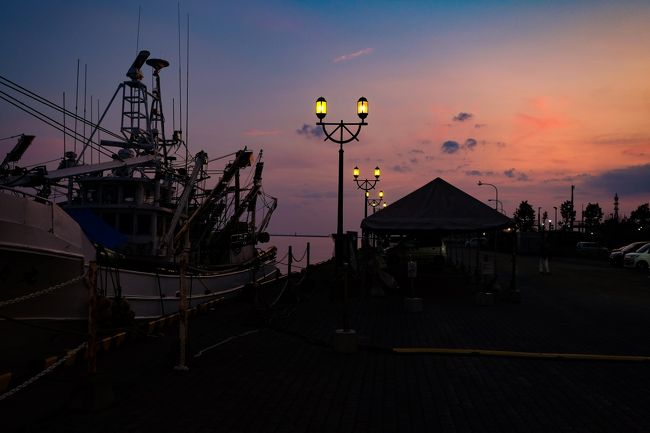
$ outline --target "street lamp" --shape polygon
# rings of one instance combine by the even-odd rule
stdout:
[[[384,196],[384,194],[383,190],[380,190],[378,194],[378,198],[369,198],[369,193],[366,193],[367,200],[366,202],[367,206],[371,206],[373,209],[373,215],[375,212],[377,207],[383,204],[383,208],[384,206],[385,208],[386,204],[383,200]]]
[[[317,125],[322,127],[325,137],[325,141],[330,140],[340,145],[339,152],[338,191],[337,224],[337,231],[335,241],[335,259],[337,268],[340,268],[343,262],[344,243],[343,242],[343,154],[344,156],[343,144],[350,142],[354,140],[358,141],[358,136],[361,130],[362,126],[367,125],[365,119],[368,114],[368,102],[366,98],[362,97],[357,101],[357,114],[361,121],[357,123],[349,123],[342,120],[339,122],[322,122],[327,113],[327,103],[324,97],[320,97],[316,100],[315,113],[319,121]],[[330,133],[327,129],[327,126],[336,126]],[[350,127],[356,127],[356,131],[351,130]],[[339,133],[337,138],[334,134]]]
[[[375,188],[380,179],[381,171],[377,165],[374,170],[374,175],[375,179],[359,179],[360,169],[356,165],[353,170],[353,177],[358,189],[364,190],[364,218],[367,218],[367,209],[368,203],[369,191]],[[364,247],[366,242],[365,235],[363,235]],[[383,191],[381,194],[383,195]]]
[[[496,284],[497,274],[497,248],[498,250],[497,235],[498,232],[495,228],[494,239],[494,278]],[[500,202],[498,198],[498,188],[493,184],[483,182],[479,180],[477,184],[480,186],[486,185],[491,186],[495,189],[495,209],[498,213],[498,206]]]
[[[378,194],[378,198],[370,198],[368,192],[366,192],[366,209],[368,205],[372,207],[373,211],[373,216],[375,213],[378,206],[383,205],[383,208],[385,208],[387,204],[384,201],[384,194],[383,190],[380,190]],[[376,236],[373,236],[373,246],[376,246]],[[382,208],[381,206],[380,209]]]
[[[504,213],[503,206],[503,205],[502,201],[494,199],[489,199],[488,202],[496,202],[499,207],[500,205],[501,209],[500,213]]]
[[[558,208],[555,206],[553,207],[555,211],[555,230],[557,230],[558,218],[557,214]]]

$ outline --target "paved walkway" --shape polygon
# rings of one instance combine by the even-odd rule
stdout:
[[[351,324],[359,334],[361,349],[355,354],[338,354],[331,349],[332,332],[341,325],[341,304],[330,299],[330,286],[324,276],[298,293],[298,302],[288,295],[281,307],[270,312],[255,309],[250,302],[236,299],[191,321],[190,370],[184,373],[176,372],[176,339],[172,331],[130,342],[123,348],[100,357],[100,372],[89,387],[81,368],[62,369],[0,404],[4,432],[340,432],[650,432],[650,363],[394,353],[392,347],[434,347],[627,355],[650,355],[650,281],[647,276],[605,267],[589,261],[554,261],[552,276],[537,276],[534,259],[521,259],[518,283],[523,297],[520,304],[497,302],[492,305],[477,305],[471,296],[452,292],[468,287],[468,276],[446,268],[437,278],[420,281],[417,290],[425,299],[423,313],[404,313],[401,293],[390,293],[385,297],[355,296],[348,305]],[[325,269],[320,275],[332,274]]]

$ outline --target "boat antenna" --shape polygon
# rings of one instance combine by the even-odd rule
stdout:
[[[182,62],[181,53],[181,33],[180,10],[180,2],[178,2],[178,45],[178,50],[179,60],[178,62],[179,68],[178,72],[179,76],[179,109],[180,129],[182,134],[182,73],[181,66]],[[186,168],[187,166],[187,159],[186,161]]]
[[[77,61],[76,86],[76,91],[75,112],[74,137],[74,152],[76,155],[77,149],[77,128],[78,108],[78,104],[79,82],[79,58]]]
[[[189,157],[188,145],[189,129],[188,125],[189,113],[189,12],[187,15],[187,36],[186,61],[186,109],[185,113],[186,117],[185,124],[185,145],[186,155],[185,159],[186,163],[186,171]]]
[[[63,127],[64,131],[63,136],[64,152],[64,156],[67,149],[66,146],[66,136],[65,132],[66,128],[66,105],[65,90],[63,93]]]
[[[86,139],[86,115],[87,111],[86,107],[87,103],[87,64],[85,64],[84,67],[84,88],[83,115],[83,120],[84,118],[83,126],[83,135],[85,141]],[[85,162],[85,157],[84,155],[83,162],[84,164]],[[92,153],[92,149],[91,147],[91,151]]]
[[[139,52],[139,44],[140,32],[141,12],[141,5],[139,5],[138,10],[138,22],[137,29],[136,48],[136,56]]]
[[[90,98],[90,122],[92,125],[93,119],[93,96],[91,93]],[[90,151],[90,163],[92,166],[93,162],[93,149],[91,146]]]
[[[97,101],[97,111],[98,123],[99,125],[100,105],[100,101],[98,96]],[[100,135],[101,133],[101,129],[98,129],[97,134],[97,142],[100,143],[101,143],[101,139]],[[101,161],[101,153],[98,147],[97,151],[98,155],[98,163],[102,162]]]

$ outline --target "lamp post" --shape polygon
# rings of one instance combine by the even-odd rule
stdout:
[[[497,235],[498,232],[495,228],[494,239],[494,279],[496,284],[497,274],[497,248],[498,250]],[[499,202],[498,195],[498,188],[493,184],[483,182],[479,180],[477,184],[480,186],[486,185],[491,186],[495,189],[495,209],[498,213],[498,206]]]
[[[503,203],[500,200],[492,199],[487,200],[490,202],[496,202],[499,207],[500,205],[501,211],[499,212],[504,213],[503,207]]]
[[[538,207],[538,214],[537,212],[538,220],[538,231],[542,230],[541,229],[541,207]]]
[[[378,194],[378,198],[370,198],[368,192],[366,192],[366,209],[367,211],[367,206],[371,206],[373,210],[373,215],[374,215],[378,206],[383,205],[385,208],[387,204],[383,201],[384,195],[384,194],[383,190],[380,190]],[[373,242],[373,247],[377,246],[376,245],[376,236],[372,236]]]
[[[366,196],[367,198],[365,203],[373,208],[373,215],[375,212],[377,207],[383,204],[385,208],[386,204],[383,200],[384,196],[384,194],[383,190],[380,190],[378,194],[378,198],[369,198],[369,194],[367,192]]]
[[[558,209],[555,205],[553,208],[554,208],[555,214],[555,221],[554,219],[555,223],[554,223],[555,225],[555,230],[557,230],[558,218],[557,213]]]
[[[358,141],[358,136],[361,130],[362,126],[367,125],[365,119],[368,114],[368,102],[366,98],[362,97],[357,100],[357,114],[361,121],[357,123],[349,123],[342,120],[339,122],[322,122],[327,113],[327,103],[324,97],[319,97],[316,102],[315,113],[319,120],[317,125],[322,127],[325,137],[325,141],[329,140],[339,144],[338,196],[337,215],[337,229],[335,241],[335,260],[337,268],[340,268],[343,263],[343,253],[344,249],[343,236],[343,154],[344,156],[343,144],[350,142],[354,140]],[[327,126],[333,126],[335,127],[328,133]],[[357,127],[355,132],[349,127]],[[338,137],[334,136],[338,131]]]
[[[367,211],[369,192],[370,190],[374,189],[379,180],[381,173],[379,166],[376,166],[374,170],[374,175],[375,179],[359,179],[360,169],[356,165],[353,170],[353,177],[358,189],[364,190],[364,218],[368,217]],[[363,246],[365,246],[367,242],[365,234],[362,235],[363,242]]]

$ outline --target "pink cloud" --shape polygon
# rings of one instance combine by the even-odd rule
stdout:
[[[523,126],[527,126],[532,127],[539,130],[546,130],[561,127],[566,125],[565,121],[552,117],[537,117],[524,114],[516,114],[516,121]]]
[[[333,60],[333,63],[337,63],[354,59],[358,57],[370,54],[373,52],[373,48],[366,48],[352,53],[343,55],[338,57]]]
[[[282,133],[282,131],[280,130],[264,130],[250,129],[252,130],[247,130],[242,133],[242,135],[247,136],[253,137],[268,136],[278,135]]]

